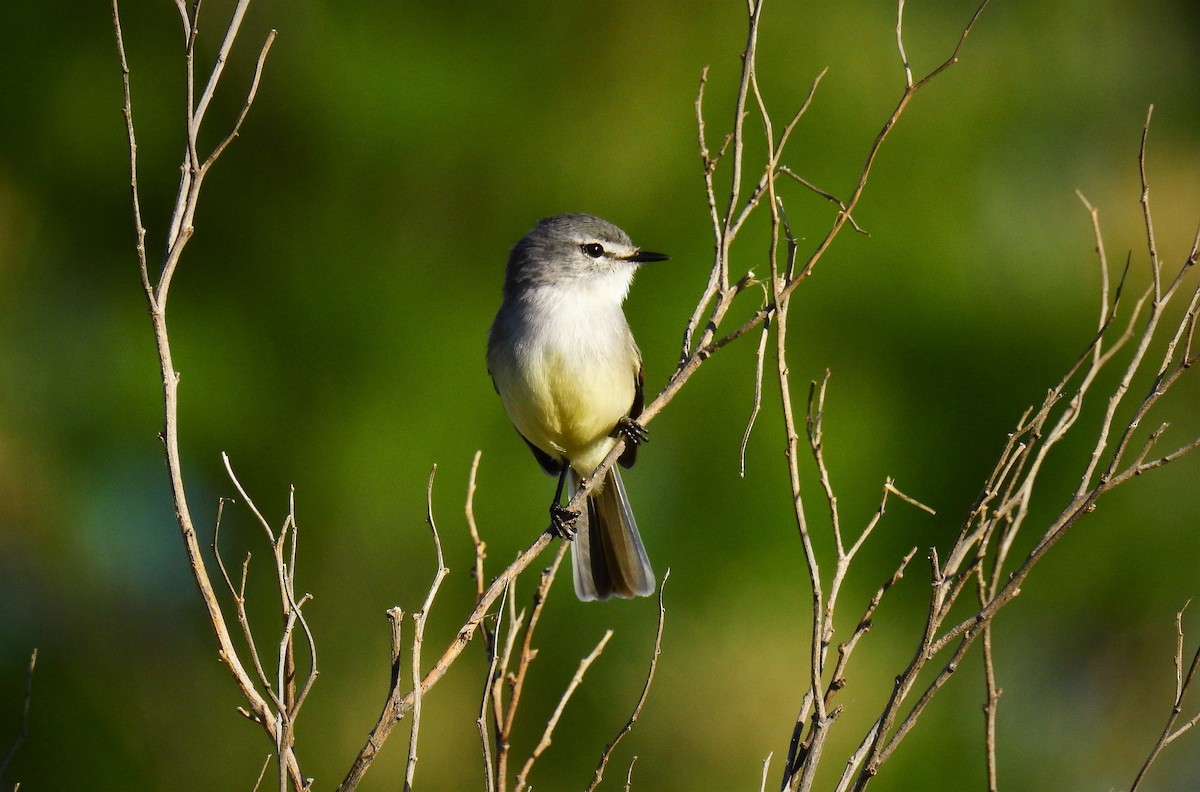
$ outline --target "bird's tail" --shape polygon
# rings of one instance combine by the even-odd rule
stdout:
[[[614,467],[609,470],[601,487],[587,498],[587,507],[576,522],[577,534],[572,545],[572,555],[575,591],[581,601],[602,600],[615,596],[626,598],[651,595],[655,589],[655,578],[637,528],[618,470]],[[578,486],[578,477],[570,471],[570,492]]]

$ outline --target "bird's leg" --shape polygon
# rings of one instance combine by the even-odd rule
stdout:
[[[573,540],[576,534],[576,529],[572,526],[581,514],[577,511],[572,510],[560,504],[561,499],[568,473],[569,466],[564,460],[560,473],[554,498],[550,507],[551,530],[559,537],[568,541]]]
[[[627,416],[623,416],[617,422],[613,432],[613,436],[622,438],[628,445],[637,446],[649,441],[649,434],[647,429],[635,420]]]

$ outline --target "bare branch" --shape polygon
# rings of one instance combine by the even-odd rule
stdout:
[[[495,649],[502,620],[498,618],[495,634],[489,637],[488,647],[489,665],[482,692],[479,712],[476,722],[480,737],[484,768],[485,792],[495,792],[497,781],[494,770],[491,743],[488,734],[488,709],[493,700],[493,684],[497,683],[500,671],[499,656]],[[511,593],[511,587],[505,593],[498,610],[503,613],[505,603]]]
[[[127,60],[117,0],[113,0],[112,5],[113,22],[122,77],[123,101],[122,111],[126,124],[126,131],[130,154],[130,185],[131,201],[136,239],[135,247],[139,265],[139,272],[144,290],[153,307],[153,292],[148,267],[145,243],[146,231],[142,218],[137,177],[138,170],[136,137],[133,119],[130,80],[130,69]]]
[[[464,510],[467,524],[475,552],[475,561],[472,573],[476,583],[477,593],[477,601],[482,597],[484,586],[484,564],[486,557],[486,543],[481,539],[474,512],[474,497],[476,490],[477,475],[482,452],[476,450],[470,469],[466,499]]]
[[[837,205],[841,211],[846,213],[849,221],[855,231],[865,236],[871,236],[868,232],[860,226],[849,214],[845,203],[834,195],[820,188],[798,174],[786,165],[779,168],[779,173],[788,176],[809,190]]]
[[[421,715],[422,692],[421,681],[421,656],[425,627],[429,611],[443,580],[449,571],[446,567],[439,535],[433,513],[432,498],[432,490],[437,467],[433,465],[427,482],[427,522],[431,531],[436,552],[437,570],[421,609],[413,615],[415,625],[413,643],[411,653],[413,692],[412,717],[408,756],[405,772],[404,790],[409,792],[412,788],[417,760],[417,748]]]
[[[984,717],[984,751],[987,776],[988,792],[998,792],[997,737],[997,716],[999,699],[1003,692],[997,682],[992,641],[992,625],[989,621],[983,628],[982,647],[984,670],[985,698],[983,707]],[[976,567],[980,606],[986,605],[988,590],[982,566]]]
[[[222,44],[205,88],[192,114],[190,134],[194,138],[197,134],[221,78],[224,68],[237,36],[246,11],[249,5],[249,0],[239,0],[228,25]],[[195,20],[193,20],[192,31],[196,28]]]
[[[1134,780],[1130,788],[1130,792],[1136,792],[1153,764],[1166,746],[1200,723],[1200,712],[1176,730],[1175,725],[1182,712],[1182,703],[1200,668],[1200,648],[1195,652],[1185,674],[1184,667],[1184,635],[1182,623],[1183,615],[1190,601],[1176,613],[1175,623],[1176,633],[1176,647],[1174,661],[1176,672],[1175,694],[1170,712],[1165,725],[1158,739]]]
[[[203,113],[193,114],[193,65],[199,3],[193,4],[193,15],[189,16],[182,2],[177,2],[187,44],[185,56],[188,121],[182,179],[168,233],[168,246],[156,283],[152,279],[145,249],[145,232],[138,193],[137,145],[133,119],[130,81],[131,73],[125,47],[117,0],[112,1],[112,18],[122,76],[123,106],[129,149],[130,185],[139,272],[153,327],[163,385],[163,440],[173,503],[190,570],[196,583],[217,641],[219,656],[229,669],[248,705],[247,715],[262,725],[273,743],[280,745],[281,725],[272,710],[272,704],[258,692],[255,682],[243,666],[230,634],[208,573],[186,498],[178,441],[178,394],[179,374],[173,364],[166,320],[166,308],[171,278],[191,231],[191,222],[198,201],[203,172],[199,170],[195,154]],[[280,757],[294,786],[303,790],[308,785],[289,746]],[[243,0],[241,7],[226,29],[226,44],[222,49],[222,62],[232,46],[247,0]],[[207,97],[215,90],[222,71],[217,67],[210,78]]]
[[[519,792],[526,787],[528,777],[536,760],[551,745],[553,732],[570,698],[581,683],[587,670],[603,650],[613,635],[613,631],[609,629],[589,655],[581,661],[577,670],[560,699],[546,726],[541,738],[531,754],[526,761],[516,779],[515,789]]]
[[[1161,265],[1158,255],[1149,200],[1149,183],[1147,177],[1145,156],[1150,124],[1154,108],[1151,104],[1148,109],[1142,132],[1138,161],[1141,187],[1140,203],[1142,207],[1144,221],[1147,232],[1147,241],[1155,301],[1156,303],[1162,300]]]
[[[761,408],[764,362],[769,335],[770,323],[768,321],[763,323],[756,355],[756,365],[752,409],[745,428],[739,449],[739,473],[744,479],[746,466],[746,452],[753,427]]]
[[[653,650],[645,683],[640,696],[629,718],[621,729],[604,749],[590,784],[585,788],[585,792],[593,792],[602,780],[604,771],[617,745],[632,729],[637,720],[646,701],[657,667],[658,659],[661,652],[663,630],[665,622],[664,592],[666,583],[670,576],[670,570],[668,567],[659,586],[658,605],[659,613]]]
[[[512,731],[528,671],[538,651],[532,645],[533,636],[541,617],[549,592],[569,545],[562,542],[551,565],[542,573],[539,585],[534,596],[534,604],[527,623],[523,617],[513,617],[509,643],[506,647],[501,667],[506,672],[520,621],[525,623],[516,674],[508,680],[511,691],[507,707],[504,707],[499,695],[495,696],[497,705],[504,710],[504,716],[497,718],[497,779],[502,788],[507,780],[507,762]],[[517,791],[523,787],[528,767],[532,767],[532,758],[517,777]]]
[[[257,60],[251,84],[246,98],[237,118],[228,134],[214,149],[207,159],[202,167],[206,169],[212,165],[239,134],[242,126],[249,113],[251,107],[257,94],[267,56],[278,34],[278,30],[272,29],[265,40]]]

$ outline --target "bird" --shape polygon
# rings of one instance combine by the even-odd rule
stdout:
[[[574,588],[578,599],[586,601],[647,596],[655,591],[655,578],[618,469],[612,466],[586,499],[586,508],[576,513],[559,504],[566,483],[572,492],[589,479],[620,437],[626,443],[618,461],[626,469],[635,463],[639,445],[649,440],[646,430],[637,420],[644,406],[644,374],[641,355],[621,307],[636,271],[642,264],[668,260],[668,255],[639,249],[619,227],[590,214],[562,214],[542,219],[509,252],[501,304],[488,335],[487,368],[509,418],[543,469],[559,479],[550,510],[552,530],[571,541]]]

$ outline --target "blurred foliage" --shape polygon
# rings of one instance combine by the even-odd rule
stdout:
[[[209,527],[219,498],[233,493],[219,463],[224,450],[261,508],[279,523],[295,485],[301,535],[300,588],[316,595],[307,612],[319,639],[321,677],[299,724],[299,757],[322,789],[338,782],[382,706],[387,679],[387,607],[417,608],[434,569],[424,516],[425,477],[437,463],[434,503],[451,571],[428,627],[428,658],[451,636],[473,599],[463,501],[472,453],[483,449],[476,508],[494,573],[542,528],[551,488],[511,429],[486,376],[482,354],[508,247],[544,214],[589,210],[673,259],[643,271],[626,306],[654,390],[666,380],[712,256],[692,116],[700,68],[711,65],[707,105],[710,141],[728,131],[744,33],[742,3],[259,3],[252,7],[209,120],[214,141],[236,113],[266,29],[280,29],[251,118],[205,186],[194,237],[175,281],[170,318],[181,385],[182,444],[195,519]],[[832,369],[825,444],[848,527],[874,511],[884,477],[939,511],[934,519],[894,501],[843,595],[845,629],[909,546],[923,548],[858,652],[829,769],[862,731],[916,642],[927,591],[923,551],[952,537],[1012,425],[1073,360],[1093,333],[1099,286],[1090,225],[1075,188],[1099,207],[1110,256],[1146,282],[1135,153],[1148,104],[1156,104],[1148,158],[1160,249],[1172,263],[1186,255],[1200,207],[1200,33],[1189,2],[1015,1],[989,7],[956,66],[918,97],[885,149],[856,217],[871,236],[844,234],[795,299],[791,366],[796,388]],[[6,3],[0,17],[0,363],[0,750],[15,736],[29,651],[40,648],[29,734],[5,781],[30,789],[250,789],[271,746],[234,712],[239,696],[215,656],[174,525],[161,458],[158,372],[133,252],[119,74],[107,3]],[[804,685],[809,605],[787,492],[775,387],[771,385],[739,479],[737,449],[754,390],[751,338],[717,355],[652,426],[653,440],[626,481],[657,570],[671,569],[665,647],[646,711],[607,772],[614,787],[636,753],[635,789],[756,789],[762,760],[773,751],[773,786]],[[1056,548],[997,624],[1002,784],[1025,790],[1118,789],[1130,783],[1170,707],[1174,614],[1198,589],[1200,490],[1194,457],[1125,486]],[[786,161],[825,190],[848,194],[870,141],[900,95],[893,5],[859,2],[766,5],[758,77],[777,120],[790,115],[821,68],[830,68]],[[657,612],[652,600],[581,606],[560,583],[546,613],[514,751],[529,751],[577,663],[610,625],[617,633],[567,711],[532,780],[537,789],[578,789],[638,697]],[[182,35],[171,3],[123,3],[150,253],[160,251],[183,145]],[[877,781],[881,789],[955,789],[982,785],[982,679],[975,654]],[[475,726],[483,652],[475,645],[427,699],[418,783],[428,789],[477,789],[481,775]],[[974,4],[941,0],[907,4],[906,48],[918,72],[946,57]],[[252,552],[253,617],[268,652],[275,620],[267,551],[244,508],[229,508],[221,539],[227,560]],[[1089,446],[1083,439],[1054,453],[1030,529],[1062,505]],[[1200,748],[1195,734],[1168,749],[1151,781],[1161,790],[1200,786]],[[830,204],[788,187],[792,223],[813,244],[831,220]],[[1196,378],[1172,395],[1168,447],[1198,431]],[[366,790],[397,786],[405,739],[397,733],[368,777]],[[214,55],[230,3],[207,0],[200,46]],[[764,272],[765,245],[748,235],[737,264]],[[1195,610],[1185,618],[1191,647],[1200,639]]]

